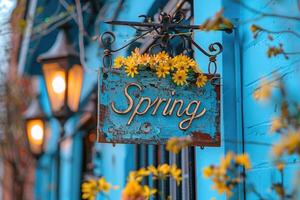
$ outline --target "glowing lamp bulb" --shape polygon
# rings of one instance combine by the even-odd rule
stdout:
[[[56,76],[52,81],[52,86],[55,93],[59,94],[64,92],[66,88],[66,86],[64,78],[60,76]]]
[[[33,127],[32,125],[31,131],[30,131],[32,139],[36,141],[39,141],[43,139],[43,128],[39,125],[34,125]]]

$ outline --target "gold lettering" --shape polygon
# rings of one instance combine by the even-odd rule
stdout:
[[[170,114],[171,116],[174,110],[174,108],[175,108],[177,103],[181,103],[180,104],[177,111],[176,115],[179,117],[180,117],[184,114],[184,110],[181,114],[180,112],[182,108],[184,102],[182,102],[184,101],[180,99],[180,100],[175,99],[172,106],[170,110]]]
[[[136,114],[137,115],[141,115],[145,114],[148,110],[153,104],[151,104],[151,99],[148,97],[141,97],[138,103],[130,117],[127,123],[127,125],[130,125]],[[146,107],[144,111],[140,112],[138,111],[140,107],[143,103],[146,99],[147,101],[148,102]]]
[[[152,112],[151,115],[155,115],[158,109],[161,104],[161,103],[166,101],[166,99],[159,98],[158,102],[157,102],[156,106]]]
[[[128,84],[127,84],[124,90],[124,93],[127,99],[128,103],[128,108],[123,111],[117,110],[115,107],[115,102],[111,102],[111,106],[113,111],[118,114],[127,114],[132,108],[133,104],[133,100],[129,94],[128,93],[128,88],[131,86],[135,86],[139,88],[139,90],[142,90],[141,86],[135,83],[130,83]]]
[[[169,107],[170,103],[172,99],[171,98],[167,101],[167,105],[166,103],[165,107],[163,111],[163,115],[165,116],[168,115],[172,115],[170,113],[170,111],[167,111]]]
[[[128,103],[128,107],[124,110],[118,110],[114,101],[111,102],[111,107],[114,112],[118,114],[122,114],[123,115],[133,111],[128,120],[127,125],[130,125],[134,119],[138,115],[143,115],[147,113],[149,109],[153,107],[152,113],[150,110],[152,116],[156,114],[160,106],[164,102],[166,102],[165,106],[162,113],[163,116],[169,116],[176,112],[176,117],[181,117],[186,114],[187,118],[183,119],[178,125],[181,130],[187,130],[191,125],[194,119],[196,119],[202,116],[206,113],[206,109],[204,107],[198,115],[197,113],[201,103],[201,101],[197,101],[195,100],[190,102],[184,110],[183,107],[185,102],[181,99],[177,100],[177,99],[174,100],[171,107],[172,98],[167,99],[163,98],[157,97],[152,101],[150,97],[140,97],[137,105],[134,108],[134,100],[132,96],[128,93],[129,87],[137,87],[141,91],[144,89],[137,83],[128,83],[124,89],[124,94],[126,98]],[[143,105],[142,107],[143,103],[146,103],[145,107],[142,111]],[[194,109],[191,108],[194,104]],[[172,93],[172,97],[173,95],[176,93]],[[177,111],[175,110],[177,105]]]
[[[179,128],[183,130],[185,130],[189,128],[193,120],[198,118],[204,115],[206,111],[205,107],[198,115],[196,115],[199,107],[201,103],[200,101],[191,101],[188,105],[184,111],[187,116],[191,116],[189,118],[182,120],[179,124]],[[192,104],[196,104],[195,108],[192,113],[189,113],[189,110]],[[185,127],[183,126],[187,121],[188,123]]]

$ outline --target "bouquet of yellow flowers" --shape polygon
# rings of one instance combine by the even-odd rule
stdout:
[[[189,75],[193,75],[196,78],[194,82],[197,87],[203,87],[206,83],[208,79],[202,72],[199,68],[195,60],[185,55],[181,54],[173,57],[164,51],[160,52],[156,54],[152,55],[145,53],[140,55],[138,47],[131,53],[131,55],[127,57],[122,57],[120,56],[115,58],[114,63],[114,69],[120,69],[124,67],[126,74],[132,78],[139,73],[140,69],[147,68],[155,72],[158,78],[167,78],[168,74],[172,77],[172,81],[177,85],[182,86],[188,83],[188,79]]]

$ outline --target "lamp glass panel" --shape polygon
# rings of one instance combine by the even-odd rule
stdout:
[[[65,100],[66,88],[66,73],[64,69],[60,67],[58,63],[45,63],[47,64],[43,64],[43,70],[45,78],[47,90],[51,105],[53,111],[56,112],[61,110],[64,105]]]
[[[69,70],[68,75],[68,105],[71,111],[75,112],[78,111],[82,86],[83,80],[83,69],[80,65],[76,64]]]
[[[37,154],[41,152],[42,150],[44,138],[44,135],[45,129],[43,120],[39,119],[31,119],[33,120],[28,120],[26,124],[27,136],[29,141],[30,147],[32,152]]]

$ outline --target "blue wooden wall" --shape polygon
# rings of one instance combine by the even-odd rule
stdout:
[[[266,53],[269,45],[277,45],[282,42],[287,52],[299,51],[299,46],[296,45],[300,39],[290,34],[285,34],[273,35],[275,41],[269,41],[266,34],[259,35],[255,41],[249,30],[250,24],[245,24],[240,26],[240,40],[242,72],[243,82],[242,86],[243,94],[243,129],[245,140],[245,151],[249,153],[252,159],[253,167],[248,174],[249,178],[249,182],[255,183],[256,188],[261,194],[274,195],[269,188],[271,182],[280,181],[279,172],[274,168],[270,159],[270,145],[258,144],[263,143],[272,144],[280,138],[269,134],[271,118],[279,114],[280,106],[274,101],[259,103],[253,99],[252,95],[254,90],[259,87],[261,79],[274,80],[273,72],[276,71],[280,76],[285,75],[284,80],[288,89],[290,96],[296,100],[299,99],[299,89],[297,89],[299,85],[299,56],[295,55],[286,60],[282,55],[274,58],[268,58]],[[244,1],[252,7],[260,11],[270,13],[274,13],[292,16],[299,16],[299,10],[297,6],[297,1],[290,0],[280,1],[253,0],[251,3]],[[299,32],[300,28],[298,21],[275,18],[264,18],[256,22],[259,25],[268,29],[278,31],[291,29]],[[284,171],[285,175],[285,186],[290,186],[293,182],[293,173],[299,166],[299,161],[294,158],[285,158],[289,163]],[[241,14],[240,18],[242,21],[259,16],[240,7]],[[247,199],[254,199],[253,195],[249,194]],[[273,94],[278,93],[275,88]]]
[[[224,46],[224,50],[221,61],[219,58],[220,71],[223,77],[222,98],[223,123],[222,138],[222,148],[208,148],[203,150],[197,149],[197,183],[198,199],[209,199],[212,197],[217,197],[217,199],[225,199],[211,190],[211,182],[203,179],[200,170],[205,166],[218,162],[221,156],[228,151],[242,152],[243,150],[249,154],[253,163],[253,168],[247,173],[248,179],[248,183],[253,183],[260,193],[266,195],[273,195],[270,189],[272,182],[278,181],[280,177],[278,171],[275,170],[270,159],[270,149],[271,145],[265,145],[260,143],[267,143],[271,144],[279,139],[269,134],[271,118],[277,115],[279,111],[279,105],[271,101],[267,103],[259,103],[253,99],[253,91],[259,87],[262,78],[274,79],[272,72],[276,71],[280,75],[284,75],[287,85],[289,93],[293,99],[299,99],[299,93],[297,87],[299,84],[299,56],[292,56],[287,60],[282,56],[274,58],[268,58],[266,53],[269,46],[283,43],[286,50],[291,52],[300,50],[295,41],[300,39],[289,34],[274,35],[274,42],[269,41],[266,34],[259,36],[255,41],[250,30],[251,23],[245,23],[245,21],[257,17],[257,14],[250,12],[232,1],[228,0],[220,1],[216,0],[208,2],[199,0],[194,2],[195,23],[200,23],[223,7],[225,15],[235,23],[235,29],[232,35],[217,33],[198,33],[196,37],[199,43],[205,45],[215,40],[221,41]],[[252,1],[242,1],[259,11],[277,13],[293,16],[299,16],[299,11],[297,7],[297,2],[292,0],[282,1],[268,1],[256,0]],[[272,18],[265,18],[255,22],[259,25],[275,31],[291,29],[299,31],[299,24],[297,21],[276,19]],[[291,185],[293,180],[292,175],[299,166],[298,161],[292,158],[286,158],[289,164],[285,170],[285,182],[286,186]],[[243,189],[241,186],[237,191],[235,198],[242,199],[242,193]],[[254,197],[246,187],[247,195],[247,199],[255,199],[258,197]],[[200,64],[206,61],[198,54],[196,55]],[[238,141],[243,141],[244,138],[244,146]]]

